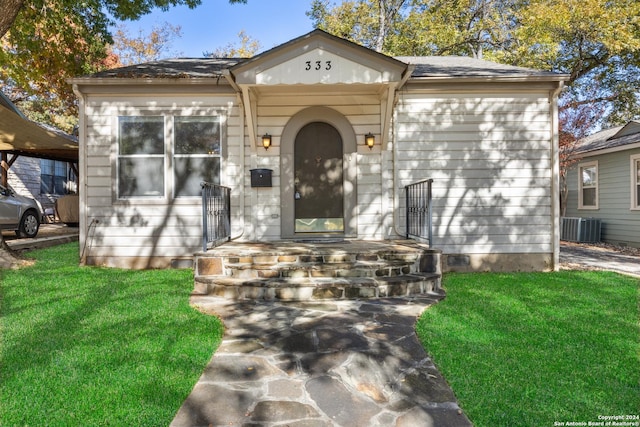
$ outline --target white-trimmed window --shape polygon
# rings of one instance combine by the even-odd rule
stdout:
[[[122,199],[129,198],[160,198],[165,196],[164,176],[165,172],[165,125],[163,116],[120,116],[119,120],[117,177],[118,181],[118,198]]]
[[[40,193],[50,195],[63,195],[75,192],[77,191],[76,177],[74,172],[69,168],[68,163],[60,161],[45,159],[41,159],[40,162],[41,177],[40,184]]]
[[[579,202],[578,209],[598,209],[598,161],[591,161],[593,162],[580,163],[578,167],[579,183]]]
[[[631,158],[631,209],[640,210],[640,154],[630,156]]]
[[[199,197],[201,192],[201,182],[205,181],[214,184],[220,184],[221,148],[221,122],[220,117],[182,116],[175,116],[174,121],[173,169],[173,179],[174,197]]]
[[[201,182],[205,181],[215,184],[220,184],[221,150],[221,116],[119,116],[118,121],[117,199],[142,198],[151,199],[164,198],[171,194],[175,197],[200,197]],[[172,190],[167,191],[166,186],[171,186]]]

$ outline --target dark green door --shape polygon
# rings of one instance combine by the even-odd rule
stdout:
[[[295,184],[294,194],[295,204],[295,233],[344,233],[343,163],[343,143],[340,135],[334,127],[326,123],[320,122],[313,122],[303,127],[296,136],[294,148]]]

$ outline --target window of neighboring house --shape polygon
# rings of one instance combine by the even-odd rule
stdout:
[[[579,209],[598,209],[598,161],[583,163],[579,164]]]
[[[640,209],[640,154],[631,156],[631,209]]]
[[[214,184],[220,184],[221,146],[221,126],[220,117],[203,117],[197,116],[181,117],[175,116],[174,122],[173,169],[173,179],[174,197],[195,197],[201,195],[201,182],[205,181]]]
[[[67,194],[75,190],[75,174],[69,171],[68,165],[66,162],[43,159],[40,162],[41,173],[40,188],[40,194],[61,195]]]
[[[118,198],[154,198],[165,197],[165,128],[164,117],[160,116],[120,116],[119,121],[118,145],[117,186]]]

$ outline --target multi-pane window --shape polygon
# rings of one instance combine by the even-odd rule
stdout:
[[[145,197],[163,197],[165,193],[164,184],[165,156],[165,133],[164,118],[160,116],[119,117],[118,166],[118,198]]]
[[[590,162],[588,163],[583,163],[579,165],[579,208],[584,209],[598,209],[598,162]]]
[[[173,175],[174,197],[199,196],[201,191],[201,182],[205,181],[214,184],[219,184],[220,179],[221,129],[219,117],[174,117]]]
[[[167,119],[163,116],[132,116],[119,118],[118,157],[118,198],[157,198],[166,196],[165,184],[173,186],[173,197],[195,197],[200,195],[202,181],[219,184],[220,180],[221,146],[221,121],[219,116],[177,116]],[[165,173],[172,177],[173,181],[165,180]],[[172,131],[167,132],[167,126],[171,126]]]
[[[64,195],[74,191],[74,185],[75,175],[69,171],[68,164],[65,162],[45,159],[41,159],[40,162],[41,175],[40,186],[40,194],[59,195]]]
[[[631,156],[631,209],[640,209],[640,154]]]

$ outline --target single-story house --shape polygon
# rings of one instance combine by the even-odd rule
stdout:
[[[640,247],[640,121],[630,121],[625,125],[603,130],[578,141],[573,150],[574,161],[567,174],[568,195],[565,221],[579,218],[583,224],[591,223],[600,227],[599,239],[608,243]]]
[[[432,246],[443,251],[445,270],[554,270],[559,255],[558,138],[557,97],[567,76],[462,57],[389,57],[317,29],[249,59],[229,58],[171,59],[114,69],[69,80],[80,101],[80,243],[85,264],[138,268],[164,268],[201,250],[202,233],[201,182],[205,181],[231,188],[231,240],[250,242],[335,239],[380,240],[403,239],[406,235],[405,185],[432,178]]]

